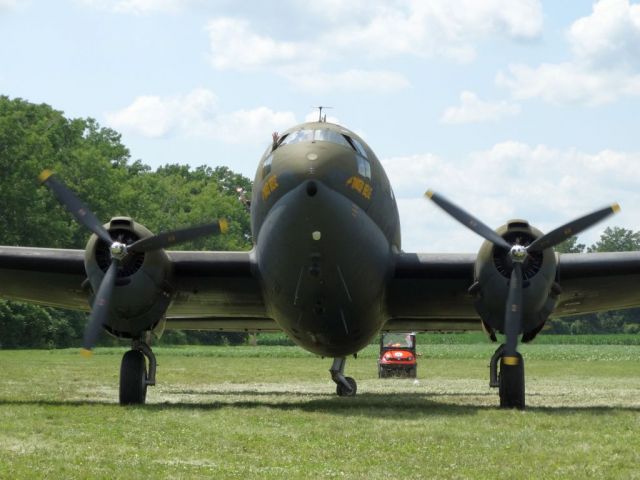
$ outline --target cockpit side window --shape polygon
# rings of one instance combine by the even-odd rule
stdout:
[[[367,155],[366,151],[363,146],[358,140],[354,138],[350,138],[351,141],[357,152],[365,158],[368,158]]]
[[[265,178],[271,171],[272,162],[273,158],[273,153],[271,153],[264,161],[262,167],[262,178]]]
[[[371,169],[370,164],[368,160],[359,156],[355,157],[357,158],[358,174],[366,178],[371,179]]]

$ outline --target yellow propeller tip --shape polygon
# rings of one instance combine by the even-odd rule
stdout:
[[[219,222],[220,231],[224,234],[228,232],[229,227],[228,223],[226,219],[220,219]]]
[[[54,173],[54,172],[48,169],[45,169],[38,175],[38,179],[40,183],[43,183],[47,181]]]
[[[81,356],[85,358],[90,358],[92,355],[92,351],[88,349],[82,348],[80,351]]]
[[[433,198],[431,197],[433,196],[435,192],[434,192],[430,189],[425,192],[425,196],[429,198]]]
[[[504,364],[507,365],[511,366],[515,366],[519,364],[519,358],[516,356],[504,356],[503,359]]]
[[[615,213],[619,212],[621,209],[621,208],[618,203],[614,203],[611,207],[612,211]]]

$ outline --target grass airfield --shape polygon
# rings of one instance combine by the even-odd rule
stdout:
[[[104,348],[87,361],[74,350],[32,351],[0,351],[0,478],[306,478],[518,478],[640,478],[640,345],[534,345],[522,347],[527,373],[527,411],[498,410],[497,391],[488,387],[488,360],[495,346],[478,343],[422,345],[417,379],[377,379],[376,363],[377,349],[374,345],[347,362],[346,373],[359,381],[356,398],[338,398],[329,376],[330,359],[319,359],[295,347],[156,347],[158,359],[158,386],[148,389],[147,406],[121,407],[117,404],[119,363],[124,349]]]

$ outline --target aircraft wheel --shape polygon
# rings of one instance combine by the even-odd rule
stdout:
[[[138,350],[129,350],[124,355],[122,359],[120,374],[120,383],[119,400],[121,405],[127,405],[144,404],[146,399],[147,383],[147,374],[144,354]]]
[[[347,389],[341,382],[337,384],[336,392],[338,396],[356,396],[357,386],[356,381],[351,377],[345,377],[345,379],[351,388]]]
[[[500,408],[508,408],[525,409],[525,389],[524,362],[522,357],[519,353],[516,355],[519,361],[517,365],[508,365],[504,363],[504,356],[500,360],[499,385]]]

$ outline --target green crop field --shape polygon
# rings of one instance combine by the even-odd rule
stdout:
[[[347,364],[347,373],[358,380],[358,397],[338,398],[329,376],[330,359],[319,359],[295,347],[277,346],[241,347],[158,347],[158,386],[150,389],[146,406],[124,407],[117,405],[118,370],[122,349],[99,349],[91,359],[82,359],[75,350],[33,351],[0,351],[0,478],[172,478],[232,478],[279,479],[354,478],[358,479],[437,478],[640,478],[640,345],[560,345],[540,344],[522,347],[527,369],[527,411],[498,410],[497,391],[488,387],[488,360],[494,347],[485,343],[456,343],[455,336],[429,345],[422,341],[417,381],[402,379],[377,379],[375,345]]]

